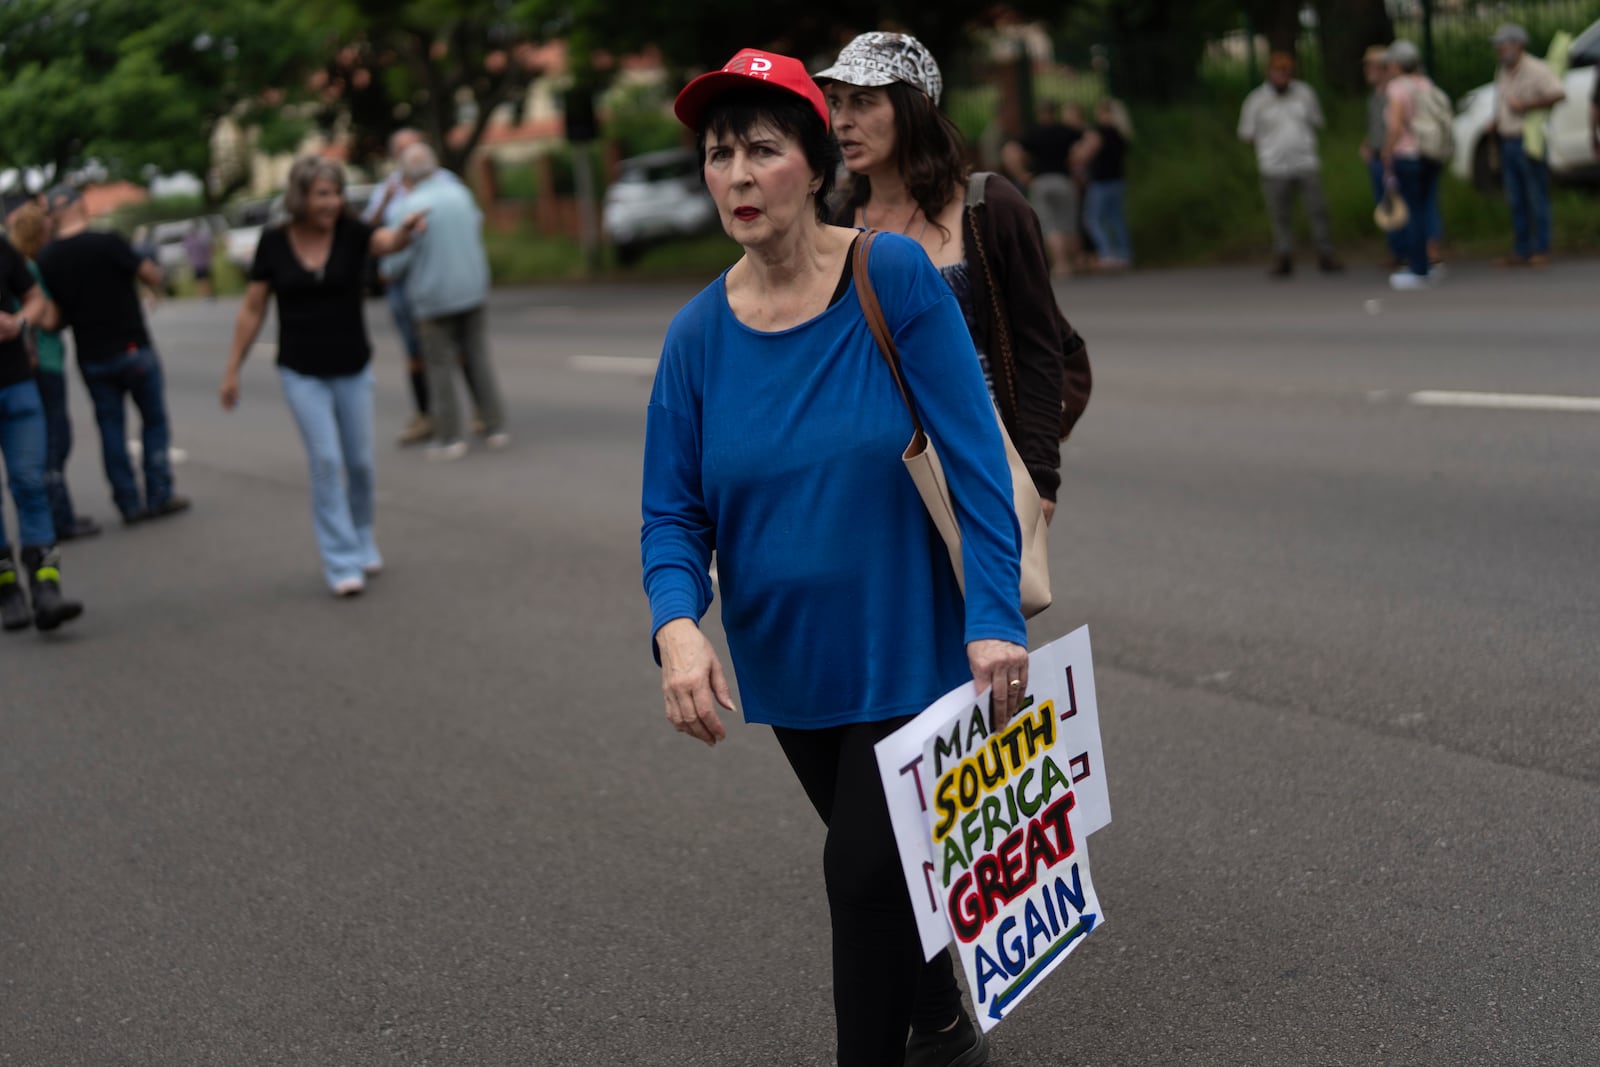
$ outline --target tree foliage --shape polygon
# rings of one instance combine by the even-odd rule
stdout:
[[[513,0],[291,0],[304,12],[318,19],[317,44],[329,59],[320,79],[324,102],[323,121],[330,126],[348,116],[355,139],[355,158],[381,157],[384,139],[396,128],[412,124],[427,133],[448,168],[460,170],[478,143],[495,109],[505,104],[519,104],[533,79],[543,72],[534,59],[534,46],[548,38]],[[462,113],[470,118],[463,136],[449,137]]]
[[[220,199],[249,176],[213,174],[211,140],[221,120],[231,117],[245,127],[278,121],[281,102],[302,80],[311,55],[284,5],[276,0],[246,4],[221,4],[203,0],[13,0],[0,8],[0,151],[9,165],[47,167],[63,173],[94,159],[118,175],[137,175],[152,167],[167,172],[186,170],[208,176],[208,200]]]

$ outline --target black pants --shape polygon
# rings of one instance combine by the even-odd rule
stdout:
[[[909,1027],[928,1032],[949,1026],[960,1010],[960,995],[947,951],[925,964],[873,749],[874,744],[908,721],[901,719],[816,730],[775,728],[777,739],[813,805],[828,827],[823,866],[833,928],[833,974],[839,1067],[901,1067]]]

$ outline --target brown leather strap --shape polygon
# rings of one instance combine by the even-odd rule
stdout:
[[[923,430],[903,375],[899,356],[890,330],[871,281],[868,267],[870,248],[879,231],[869,229],[854,245],[853,273],[858,297],[864,316],[881,353],[888,364],[912,419],[915,431],[920,434]]]

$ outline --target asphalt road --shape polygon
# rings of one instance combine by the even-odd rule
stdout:
[[[637,565],[638,479],[648,367],[684,287],[548,288],[498,294],[491,314],[515,446],[442,467],[387,446],[407,415],[402,370],[381,303],[368,309],[379,349],[380,539],[390,567],[357,602],[335,602],[322,588],[308,520],[303,459],[265,351],[246,368],[244,408],[225,416],[215,402],[235,305],[183,302],[154,314],[192,514],[67,547],[65,578],[89,614],[55,640],[9,634],[0,645],[0,1065],[818,1065],[831,1062],[830,978],[817,823],[766,729],[734,726],[727,746],[708,752],[663,724]],[[1390,295],[1376,273],[1271,284],[1251,270],[1144,275],[1064,285],[1063,304],[1092,344],[1096,398],[1067,451],[1064,503],[1051,539],[1058,601],[1032,628],[1040,643],[1087,622],[1093,635],[1114,822],[1090,841],[1106,923],[996,1034],[995,1065],[1587,1064],[1600,1061],[1600,413],[1421,406],[1421,391],[1600,396],[1595,304],[1600,264],[1533,275],[1463,268],[1439,291]],[[71,480],[85,511],[110,514],[82,391]]]

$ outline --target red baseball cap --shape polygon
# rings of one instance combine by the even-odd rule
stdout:
[[[698,129],[702,113],[716,98],[731,90],[748,87],[752,81],[762,82],[798,95],[811,105],[827,128],[830,123],[829,109],[821,90],[799,60],[774,53],[749,48],[739,51],[723,68],[694,78],[675,99],[674,110],[679,120],[691,129]]]

